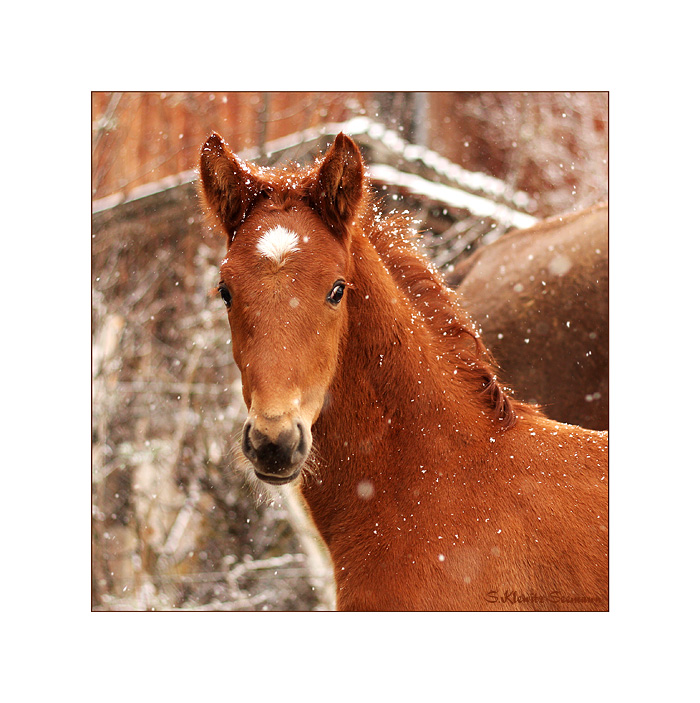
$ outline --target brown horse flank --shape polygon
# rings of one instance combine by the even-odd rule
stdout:
[[[339,610],[607,610],[607,435],[546,419],[536,408],[513,400],[497,379],[472,324],[440,277],[416,251],[407,222],[398,217],[384,217],[371,199],[361,156],[353,140],[340,133],[323,158],[310,168],[266,169],[240,161],[214,133],[201,149],[201,191],[207,209],[228,235],[228,251],[221,265],[219,290],[228,310],[234,358],[241,372],[244,399],[249,410],[241,447],[259,479],[273,485],[295,481],[333,560]]]
[[[608,205],[603,203],[583,211],[545,220],[529,229],[511,232],[477,251],[456,268],[449,281],[457,290],[461,303],[480,328],[483,340],[498,362],[500,376],[525,400],[539,404],[548,416],[563,422],[600,430],[608,428],[609,346],[608,321]]]

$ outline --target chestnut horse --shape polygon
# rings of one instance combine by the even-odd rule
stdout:
[[[219,290],[227,308],[234,358],[241,373],[243,394],[249,413],[242,432],[241,449],[259,480],[275,485],[295,481],[333,561],[338,610],[607,610],[607,434],[547,420],[535,407],[514,400],[499,382],[474,327],[440,277],[417,252],[406,216],[383,217],[370,195],[364,164],[356,144],[341,132],[323,158],[308,168],[267,169],[241,161],[215,133],[203,145],[200,167],[201,189],[206,211],[221,225],[227,237],[227,253],[221,264]]]
[[[545,220],[528,229],[510,232],[494,242],[481,248],[455,268],[448,282],[456,288],[461,302],[480,329],[483,340],[497,361],[502,379],[516,390],[520,398],[540,405],[548,416],[563,422],[601,430],[608,428],[609,349],[608,244],[608,205],[603,203],[583,211]]]

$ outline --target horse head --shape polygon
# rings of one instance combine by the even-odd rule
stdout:
[[[232,153],[218,134],[212,134],[201,149],[200,188],[205,207],[227,235],[227,253],[221,264],[219,290],[228,312],[234,359],[241,373],[243,394],[248,411],[242,438],[243,453],[253,465],[257,478],[275,485],[295,480],[309,457],[312,444],[312,427],[329,402],[329,393],[347,326],[346,292],[352,279],[352,257],[349,250],[354,221],[358,215],[365,192],[365,172],[360,152],[352,140],[341,133],[317,164],[305,169],[266,169],[247,163]]]

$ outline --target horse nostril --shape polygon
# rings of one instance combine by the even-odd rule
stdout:
[[[243,451],[246,455],[255,454],[263,448],[276,445],[278,442],[270,439],[267,435],[256,428],[250,420],[247,420],[244,426],[242,440]]]
[[[242,449],[244,454],[247,458],[251,459],[254,454],[254,450],[251,442],[250,437],[251,424],[249,420],[247,420],[244,425],[242,437]]]
[[[306,454],[306,444],[302,422],[297,421],[296,428],[298,435],[297,445],[296,450],[299,454],[304,455]]]

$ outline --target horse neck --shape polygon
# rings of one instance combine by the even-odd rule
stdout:
[[[462,452],[465,442],[475,454],[499,428],[492,410],[478,393],[482,386],[479,379],[470,379],[461,357],[449,348],[451,343],[433,328],[413,297],[397,280],[402,274],[390,274],[391,261],[382,259],[371,241],[365,235],[353,239],[354,274],[351,278],[352,288],[347,295],[348,327],[327,404],[314,429],[314,442],[317,452],[316,479],[304,483],[303,492],[321,533],[328,542],[332,531],[331,524],[337,515],[357,505],[358,490],[362,494],[363,486],[376,497],[386,496],[389,506],[395,499],[399,481],[403,491],[407,491],[412,480],[419,480],[427,465],[443,466],[457,459],[456,445]],[[374,500],[371,507],[372,515],[382,509],[381,501]],[[416,257],[416,265],[425,265]]]

